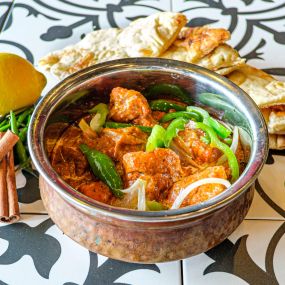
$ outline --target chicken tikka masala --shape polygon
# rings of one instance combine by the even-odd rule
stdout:
[[[109,104],[100,103],[87,110],[82,118],[69,125],[61,135],[50,152],[50,160],[53,167],[63,180],[78,191],[97,201],[114,206],[147,211],[153,211],[179,208],[197,204],[212,198],[226,190],[239,176],[247,163],[247,156],[240,139],[239,128],[225,123],[212,116],[205,108],[194,106],[189,97],[179,86],[167,84],[159,84],[148,87],[144,93],[119,87],[111,89]],[[154,97],[159,98],[160,92],[164,94],[168,92],[174,95],[175,100],[163,99],[149,100]]]

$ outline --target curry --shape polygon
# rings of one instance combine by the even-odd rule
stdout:
[[[49,154],[51,164],[62,179],[78,191],[97,201],[114,206],[145,211],[153,211],[179,208],[197,204],[210,199],[220,194],[236,181],[244,169],[247,163],[248,151],[241,142],[239,128],[225,123],[217,117],[222,116],[202,106],[196,106],[187,93],[178,86],[167,84],[159,84],[146,88],[143,93],[136,91],[118,87],[112,89],[108,104],[100,103],[86,110],[83,116],[67,127],[58,139]],[[165,98],[162,94],[169,94],[173,99]]]

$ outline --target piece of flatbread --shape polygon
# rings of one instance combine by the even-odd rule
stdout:
[[[161,56],[163,57],[187,62],[194,63],[210,53],[217,47],[225,42],[230,39],[230,33],[224,29],[212,28],[205,26],[200,27],[193,27],[195,28],[184,27],[181,31],[178,37],[166,52]]]
[[[124,49],[128,57],[157,57],[160,55],[174,42],[183,26],[187,23],[187,19],[185,15],[179,13],[167,12],[162,12],[151,15],[145,18],[141,18],[134,21],[119,34],[118,41],[119,45]]]
[[[245,91],[255,102],[260,108],[266,108],[272,106],[281,105],[285,105],[285,82],[278,81],[268,74],[258,69],[248,65],[243,65],[243,66],[229,74],[227,77]]]
[[[270,134],[274,134],[285,135],[285,105],[283,106],[278,106],[280,107],[279,109],[275,109],[274,107],[262,109],[262,112],[268,127],[268,131]]]
[[[271,114],[277,111],[270,109],[272,108],[264,108],[266,109],[261,109],[261,111],[266,122],[268,127],[269,137],[269,148],[272,149],[285,149],[285,134],[281,134],[272,133],[272,124],[274,124],[274,122],[272,122],[272,118],[269,117],[273,115]],[[270,120],[271,118],[271,122]],[[276,129],[275,130],[276,132]]]
[[[198,65],[216,72],[222,75],[225,75],[240,67],[245,63],[245,59],[240,58],[238,52],[230,46],[226,44],[222,44],[218,46],[208,54],[197,60],[191,61],[192,56],[188,56],[188,49],[181,47],[177,47],[175,50],[172,48],[162,55],[162,57],[167,58],[183,61],[190,63],[193,63]],[[175,52],[172,55],[171,51]]]
[[[109,60],[128,57],[124,50],[118,44],[118,37],[122,30],[114,28],[94,31],[86,35],[84,39],[74,45],[69,46],[61,50],[52,52],[39,61],[39,65],[61,79],[81,69],[92,65],[93,64]]]
[[[222,44],[217,47],[209,54],[205,56],[198,61],[194,63],[198,65],[217,72],[220,74],[224,75],[229,73],[238,68],[245,63],[245,59],[240,58],[238,52],[230,46],[226,44]]]
[[[75,72],[83,68],[93,65],[93,64],[116,59],[140,56],[149,56],[154,57],[159,55],[165,51],[174,41],[182,28],[186,24],[187,20],[183,14],[177,13],[166,12],[155,14],[145,18],[139,19],[133,22],[125,29],[119,29],[113,28],[94,31],[86,35],[84,39],[74,45],[69,46],[61,50],[50,53],[39,61],[39,65],[57,77],[62,79]]]
[[[269,134],[269,148],[272,149],[281,150],[285,149],[285,135],[281,135]]]

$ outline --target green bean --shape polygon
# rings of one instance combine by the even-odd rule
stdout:
[[[3,132],[9,129],[10,127],[10,123],[8,123],[8,124],[1,127],[0,128],[0,132]]]
[[[25,148],[22,141],[20,140],[19,140],[16,145],[16,153],[18,158],[21,165],[25,165],[28,161],[28,156]],[[11,131],[15,134],[19,136],[19,131],[17,125],[16,117],[14,112],[12,111],[10,111],[10,117]]]
[[[32,109],[30,108],[28,109],[27,109],[18,116],[17,121],[18,126],[26,120],[26,119],[29,115],[30,113],[31,115]]]

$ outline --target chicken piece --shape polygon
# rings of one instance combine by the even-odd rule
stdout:
[[[138,152],[128,153],[124,155],[122,161],[125,173],[125,186],[127,187],[134,183],[136,179],[140,178],[144,179],[148,182],[147,184],[146,195],[149,200],[158,200],[166,194],[164,192],[172,186],[174,182],[178,181],[183,175],[183,171],[180,164],[180,160],[178,156],[170,149],[165,149],[159,148],[151,152],[144,152],[140,151]]]
[[[202,141],[200,138],[204,136],[204,132],[198,129],[191,129],[187,128],[183,131],[179,131],[179,137],[183,140],[185,144],[188,148],[193,160],[199,165],[208,164],[210,164],[216,161],[222,154],[220,150],[216,148],[214,148],[207,144]]]
[[[120,161],[124,154],[130,152],[134,152],[144,150],[146,143],[147,139],[147,135],[139,129],[135,127],[127,127],[129,128],[114,129],[108,128],[104,128],[97,139],[93,140],[92,144],[94,148],[106,154],[114,160],[116,161]]]
[[[97,182],[86,183],[79,186],[78,189],[81,193],[95,200],[103,203],[110,204],[112,198],[112,194],[108,186],[101,181],[97,181]]]
[[[167,199],[163,202],[166,206],[170,208],[179,194],[181,190],[182,190],[192,183],[201,179],[208,178],[218,178],[227,179],[225,168],[222,166],[215,166],[213,167],[209,167],[204,170],[183,178],[180,181],[176,182],[170,190]],[[181,207],[197,204],[207,200],[215,196],[225,190],[225,186],[218,184],[209,184],[198,187],[191,192],[189,194],[182,203]]]
[[[83,183],[89,182],[95,179],[90,170],[89,165],[87,160],[79,148],[80,144],[84,143],[83,139],[83,135],[82,131],[78,128],[73,126],[69,126],[64,132],[58,140],[55,145],[52,151],[51,156],[51,164],[54,169],[60,175],[62,179],[73,187],[76,188]]]
[[[114,120],[118,122],[131,122],[135,124],[146,126],[152,126],[156,124],[156,121],[152,118],[151,110],[145,97],[138,91],[125,89],[120,87],[115,87],[112,91],[110,95],[110,109],[109,118]]]

